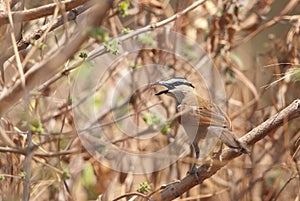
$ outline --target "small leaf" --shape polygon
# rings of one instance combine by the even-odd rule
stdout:
[[[46,44],[42,43],[39,45],[39,49],[42,50],[43,50],[48,46]]]
[[[157,125],[161,124],[162,122],[162,118],[155,114],[148,114],[150,113],[146,114],[143,116],[143,119],[148,126]]]
[[[190,45],[185,45],[183,48],[182,46],[181,53],[185,56],[190,60],[195,60],[197,57],[197,52],[196,54],[194,46]]]
[[[86,188],[91,190],[95,185],[97,183],[96,181],[95,174],[93,168],[93,166],[89,163],[88,162],[85,166],[85,167],[82,174],[82,182],[83,186],[87,187]]]
[[[0,181],[3,181],[5,178],[3,175],[0,175]]]
[[[296,67],[291,69],[291,73],[293,77],[295,80],[299,80],[300,78],[300,67]]]
[[[99,41],[104,42],[108,41],[110,38],[108,33],[101,29],[102,28],[96,27],[98,28],[93,28],[88,31],[87,34]]]
[[[39,118],[33,118],[35,119],[31,120],[30,125],[30,130],[33,132],[37,132],[35,133],[41,134],[45,133],[43,127],[43,126]]]
[[[20,176],[22,180],[24,180],[26,176],[26,173],[25,172],[21,172],[20,174],[19,172],[19,176]]]
[[[137,64],[133,65],[132,68],[133,70],[137,70],[141,68],[142,68],[142,66]]]
[[[150,191],[151,191],[151,188],[150,183],[149,185],[147,181],[145,181],[143,182],[138,186],[137,191],[137,192],[145,194]]]
[[[143,115],[143,119],[148,126],[159,126],[159,128],[163,135],[164,134],[169,134],[171,130],[171,123],[169,123],[163,124],[163,121],[161,117],[155,114],[148,114],[150,113]]]
[[[80,52],[79,57],[85,59],[89,56],[88,55],[86,52]]]
[[[104,43],[104,48],[105,46],[106,50],[115,55],[119,55],[120,51],[119,53],[118,46],[118,41],[115,39]]]
[[[63,172],[63,178],[66,179],[70,179],[71,178],[70,171],[69,173],[68,169],[64,169]]]
[[[149,32],[145,34],[140,37],[139,38],[140,41],[146,45],[154,47],[158,46],[157,45],[157,41],[154,40],[152,36],[152,34],[153,33]]]
[[[124,28],[122,31],[123,34],[127,34],[133,31],[129,28]]]
[[[36,44],[36,40],[34,39],[30,39],[30,43],[31,45],[35,45]]]
[[[121,1],[118,5],[118,10],[119,10],[122,17],[126,17],[128,14],[128,9],[130,5],[131,4],[127,1]]]
[[[147,114],[143,116],[143,119],[148,126],[153,124],[152,118],[150,114]]]
[[[226,82],[225,80],[226,85],[232,84],[236,82],[235,74],[230,68],[226,68],[225,71],[225,76]]]
[[[170,133],[171,130],[170,125],[166,124],[168,125],[163,126],[161,130],[162,134],[166,135]]]

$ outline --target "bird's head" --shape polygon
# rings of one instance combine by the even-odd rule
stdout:
[[[167,89],[164,89],[160,91],[155,94],[156,95],[166,94],[167,95],[175,98],[177,102],[178,105],[182,103],[182,102],[187,96],[195,94],[193,92],[194,87],[195,88],[192,83],[191,83],[184,78],[182,77],[173,77],[175,78],[167,79],[169,80],[155,82],[154,85],[160,85],[165,87]]]

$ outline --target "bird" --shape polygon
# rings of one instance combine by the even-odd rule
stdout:
[[[183,77],[174,77],[167,80],[160,81],[154,82],[154,85],[159,85],[165,88],[159,91],[155,95],[159,96],[164,94],[170,96],[176,100],[176,111],[179,115],[178,120],[183,127],[190,140],[193,147],[196,155],[196,159],[199,159],[200,155],[200,150],[198,144],[200,140],[205,138],[208,135],[213,134],[218,136],[222,142],[230,148],[234,149],[242,153],[250,153],[249,149],[243,144],[239,141],[232,131],[231,122],[229,118],[224,111],[214,103],[210,101],[203,98],[195,92],[195,87],[193,84]],[[195,169],[195,163],[194,166],[192,169]]]

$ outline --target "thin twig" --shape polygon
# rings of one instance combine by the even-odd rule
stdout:
[[[10,9],[10,5],[8,0],[6,0],[7,9],[8,13],[8,18],[11,30],[10,28],[10,31],[11,39],[13,47],[14,54],[16,59],[17,67],[20,76],[21,84],[22,82],[22,87],[25,88],[25,78],[21,61],[20,56],[18,52],[17,43],[14,32],[14,24],[12,16],[12,13]]]
[[[22,11],[16,11],[11,13],[14,23],[28,21],[36,19],[50,15],[52,15],[57,5],[56,3],[51,3],[53,4],[49,4],[36,8],[34,8]],[[66,11],[72,10],[72,9],[85,3],[92,0],[66,0],[68,1],[63,1],[62,4],[65,4]],[[0,13],[0,25],[8,24],[9,22],[9,15],[6,13]]]
[[[50,23],[47,24],[41,27],[40,29],[36,30],[29,34],[28,35],[27,37],[23,39],[18,42],[18,49],[19,51],[24,49],[29,46],[31,42],[30,41],[34,39],[34,40],[38,40],[42,35],[48,28],[49,26],[49,32],[54,30],[59,27],[65,23],[62,16],[58,18],[57,19],[56,21],[50,28],[50,24]],[[72,21],[76,19],[78,15],[82,14],[85,11],[89,8],[90,8],[90,4],[85,4],[73,9],[66,14],[66,20],[68,21]]]
[[[261,26],[257,29],[251,33],[247,36],[242,39],[243,43],[245,43],[252,39],[254,37],[261,32],[266,29],[269,28],[274,25],[279,21],[284,18],[287,13],[298,4],[299,0],[292,0],[288,2],[288,3],[283,9],[278,16],[275,17],[271,20],[266,23],[262,26]]]
[[[148,196],[145,195],[141,193],[135,192],[131,193],[127,193],[118,197],[112,200],[114,201],[121,200],[119,199],[131,197],[133,196],[136,196],[141,197],[147,200],[149,200]]]
[[[282,192],[289,183],[294,179],[298,177],[298,175],[293,175],[295,176],[291,176],[281,188],[274,198],[273,197],[272,201],[276,201]]]
[[[85,23],[83,22],[79,27],[77,32],[73,36],[67,44],[61,47],[54,48],[47,53],[44,60],[39,63],[37,63],[28,70],[25,75],[26,81],[26,85],[29,91],[33,89],[41,84],[53,76],[58,71],[58,67],[64,63],[78,51],[81,45],[85,42],[88,37],[88,35],[82,33],[81,29],[85,28],[93,27],[99,24],[99,20],[104,19],[106,10],[111,7],[112,1],[106,0],[107,1],[95,1],[95,3],[90,10],[91,15],[86,19]],[[21,86],[20,80],[17,80],[13,87],[2,93],[0,99],[0,114],[2,115],[24,95]]]
[[[191,11],[197,7],[205,3],[206,0],[200,0],[196,1],[192,4],[183,10],[166,19],[155,23],[151,25],[146,26],[128,33],[129,34],[122,35],[114,39],[116,40],[120,43],[123,41],[130,39],[143,33],[144,33],[155,30],[155,29],[160,28],[172,22]],[[99,47],[90,52],[88,57],[87,59],[88,61],[92,60],[97,57],[105,53],[106,53],[106,49],[104,45],[100,45]]]
[[[68,155],[73,154],[79,154],[84,152],[84,149],[73,149],[71,150],[62,151],[56,152],[38,153],[33,153],[33,156],[42,157],[55,157]],[[0,147],[0,152],[9,153],[13,153],[17,154],[26,155],[26,149],[20,148],[14,148],[4,147]],[[38,148],[35,145],[34,149]],[[31,151],[31,153],[33,149],[32,147]]]

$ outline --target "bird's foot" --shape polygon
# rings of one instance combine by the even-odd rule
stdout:
[[[222,143],[218,143],[218,144],[214,150],[213,151],[211,155],[212,160],[213,159],[216,159],[220,161],[222,161],[222,156],[221,158],[223,147],[223,143],[221,142]]]
[[[216,159],[220,161],[221,163],[222,161],[222,156],[221,158],[222,151],[223,150],[220,151],[212,152],[211,157],[212,159]]]
[[[197,181],[200,181],[199,176],[198,170],[196,166],[197,165],[193,165],[193,166],[187,173],[187,174],[191,175],[195,175],[194,176]]]
[[[244,144],[243,147],[241,147],[238,151],[241,153],[248,154],[248,156],[251,152],[248,147],[247,148]]]

